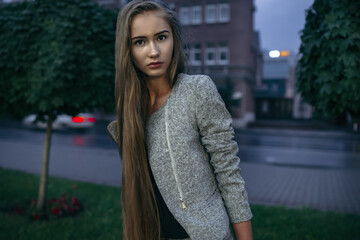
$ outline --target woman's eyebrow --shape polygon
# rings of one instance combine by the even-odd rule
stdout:
[[[170,33],[170,31],[168,30],[164,30],[159,32],[153,35],[156,36],[160,35],[164,33]],[[146,36],[138,36],[131,38],[131,40],[140,39],[146,38]]]
[[[167,30],[163,30],[163,31],[157,33],[153,36],[157,36],[160,35],[164,33],[171,33]]]

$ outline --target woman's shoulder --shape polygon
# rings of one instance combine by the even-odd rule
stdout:
[[[200,87],[200,88],[208,86],[215,86],[212,80],[209,76],[205,75],[191,75],[182,73],[180,74],[179,74],[177,79],[178,83],[181,87],[184,87],[189,90],[194,89],[194,90]]]

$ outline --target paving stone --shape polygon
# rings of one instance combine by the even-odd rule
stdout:
[[[250,203],[291,207],[304,207],[317,209],[325,211],[330,211],[360,214],[360,169],[330,169],[308,168],[267,165],[263,164],[241,163],[240,165],[242,169],[243,176],[246,182],[246,188],[248,192]]]

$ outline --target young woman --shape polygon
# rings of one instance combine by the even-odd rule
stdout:
[[[234,134],[231,124],[232,120],[211,79],[203,75],[191,76],[183,73],[185,57],[183,52],[179,24],[174,16],[174,12],[165,5],[157,1],[135,1],[127,4],[119,14],[117,22],[116,41],[116,79],[115,83],[117,111],[117,119],[108,126],[110,134],[119,147],[123,167],[122,180],[122,207],[124,240],[148,240],[171,239],[213,240],[232,239],[229,227],[229,219],[232,224],[237,239],[253,239],[250,220],[252,216],[249,206],[243,180],[238,166],[237,145],[232,139]]]

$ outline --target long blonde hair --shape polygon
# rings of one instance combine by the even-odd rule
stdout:
[[[170,88],[174,84],[179,73],[184,71],[185,61],[181,37],[180,27],[174,12],[163,3],[158,1],[151,1],[147,0],[143,1],[135,0],[127,4],[121,11],[118,16],[117,22],[115,50],[115,66],[116,70],[115,81],[115,88],[116,106],[119,138],[117,140],[120,154],[122,158],[122,197],[123,231],[125,240],[156,240],[160,239],[160,227],[159,214],[150,176],[147,155],[144,129],[146,120],[148,114],[149,94],[145,81],[144,74],[137,69],[133,62],[131,54],[131,26],[133,18],[138,14],[148,11],[158,10],[171,27],[173,35],[174,43],[172,60],[167,71]]]

